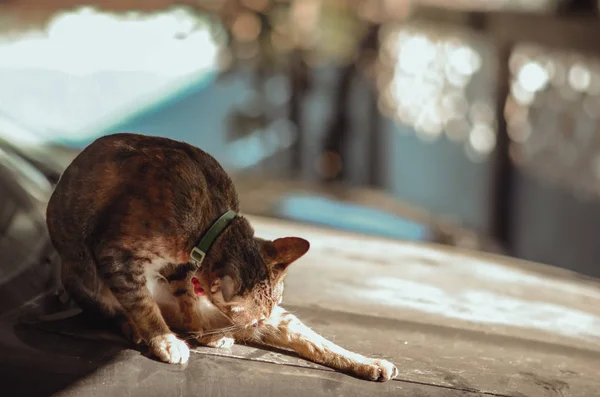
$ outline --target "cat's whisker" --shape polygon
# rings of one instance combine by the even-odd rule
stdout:
[[[233,319],[227,314],[225,312],[221,312],[222,315],[228,320],[232,323],[234,323]]]
[[[156,278],[162,280],[167,283],[169,283],[169,281],[162,273],[158,272],[156,274]]]
[[[235,331],[241,329],[240,327],[236,326],[234,327],[230,327],[213,330],[208,331],[203,333],[202,335],[204,336],[208,335],[212,335],[220,333],[230,332],[231,331]]]
[[[242,327],[236,325],[232,325],[232,326],[225,327],[206,331],[191,331],[186,333],[191,335],[190,339],[200,337],[212,335],[220,333],[224,333],[232,331],[236,331],[242,329]]]

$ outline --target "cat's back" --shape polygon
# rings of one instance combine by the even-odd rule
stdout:
[[[98,138],[88,146],[75,158],[62,175],[48,205],[47,218],[49,228],[64,229],[66,218],[71,219],[72,233],[79,232],[80,228],[93,228],[99,218],[114,217],[118,214],[139,218],[140,222],[151,216],[177,220],[195,215],[204,208],[207,201],[221,203],[226,207],[237,206],[237,197],[232,183],[226,172],[212,156],[198,148],[191,145],[166,138],[129,133],[117,133]]]
[[[125,176],[134,169],[136,165],[146,168],[161,168],[166,164],[177,167],[171,171],[175,174],[179,171],[186,171],[182,167],[206,170],[224,171],[212,156],[198,148],[186,143],[173,140],[168,138],[129,133],[116,133],[98,138],[84,149],[74,160],[64,173],[67,174],[76,170],[83,170],[96,172],[105,170],[98,167],[118,166],[119,170],[114,176]]]
[[[96,196],[102,191],[125,186],[134,189],[139,188],[146,189],[159,186],[166,188],[170,185],[185,187],[190,184],[199,185],[230,185],[231,182],[226,172],[212,156],[200,149],[189,144],[162,137],[149,136],[131,133],[117,133],[98,138],[84,149],[65,170],[56,188],[56,193],[75,192],[79,195],[93,188]]]
[[[128,133],[118,133],[98,138],[78,154],[61,176],[53,195],[53,199],[69,200],[75,196],[80,200],[91,202],[101,201],[123,189],[141,192],[162,184],[165,189],[175,181],[180,187],[183,181],[198,183],[197,179],[203,176],[203,161],[210,162],[209,155],[190,145],[165,138]],[[51,198],[51,207],[57,206]]]

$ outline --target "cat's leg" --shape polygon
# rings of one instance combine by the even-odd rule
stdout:
[[[253,330],[247,330],[235,335],[238,338],[295,351],[302,357],[340,371],[353,374],[361,378],[376,381],[386,381],[397,376],[399,370],[391,363],[382,359],[372,359],[345,349],[324,338],[302,323],[298,318],[281,308],[277,307],[272,314],[260,327]]]
[[[63,260],[61,278],[62,284],[69,297],[86,313],[96,318],[105,319],[116,325],[127,339],[137,345],[142,342],[141,338],[135,326],[129,319],[124,312],[121,306],[112,293],[97,276],[94,264],[90,261],[88,265]]]
[[[136,257],[130,251],[111,248],[113,249],[105,249],[97,254],[98,262],[98,267],[101,271],[104,280],[125,313],[131,320],[137,329],[141,338],[147,343],[152,353],[163,361],[176,364],[183,364],[187,362],[190,354],[189,347],[170,330],[163,317],[158,306],[146,285],[145,268],[149,259]]]

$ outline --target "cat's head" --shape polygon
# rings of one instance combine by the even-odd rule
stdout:
[[[231,251],[222,257],[229,262],[216,270],[211,278],[208,296],[211,301],[234,325],[242,327],[259,326],[264,320],[270,316],[272,310],[281,302],[284,288],[283,283],[284,278],[290,265],[305,254],[309,249],[309,242],[299,237],[284,237],[272,241],[253,238],[235,247],[230,247]]]

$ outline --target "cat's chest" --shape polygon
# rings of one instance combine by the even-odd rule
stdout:
[[[196,298],[195,303],[193,308],[194,314],[199,316],[204,319],[209,320],[208,322],[212,323],[219,322],[226,322],[225,318],[217,308],[218,307],[214,306],[206,296],[201,296]]]
[[[193,318],[192,323],[197,327],[205,329],[224,326],[228,325],[228,321],[214,304],[205,296],[195,296],[191,297],[190,294],[177,294],[178,288],[174,288],[169,282],[165,282],[156,272],[148,272],[146,285],[163,314],[170,318],[179,318],[181,323],[190,323],[183,320]],[[191,285],[187,287],[192,289]]]

